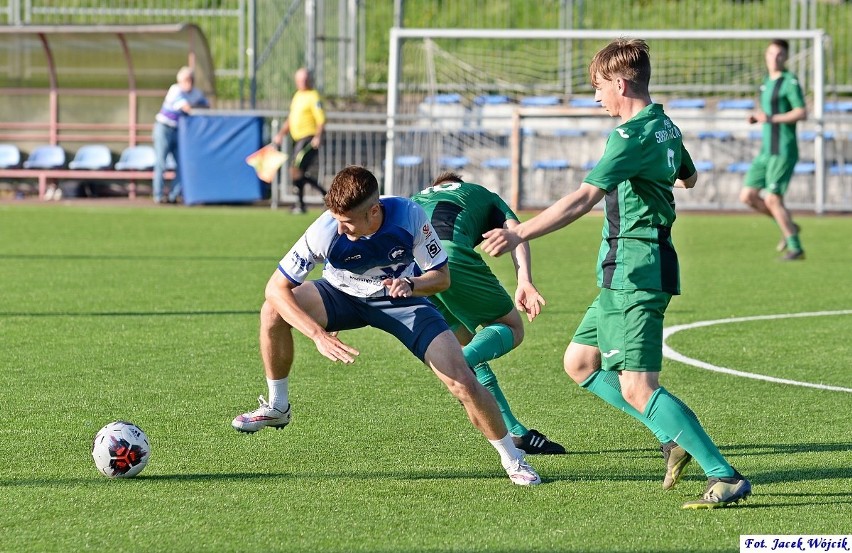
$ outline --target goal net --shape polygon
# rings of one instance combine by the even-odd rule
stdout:
[[[452,170],[501,194],[517,208],[541,208],[574,189],[602,152],[607,135],[617,123],[594,103],[587,67],[594,53],[614,38],[625,36],[645,39],[650,44],[652,63],[651,93],[684,132],[686,144],[702,171],[702,188],[677,197],[680,206],[735,208],[744,170],[760,147],[759,126],[750,126],[746,119],[756,101],[758,88],[766,72],[763,53],[770,39],[786,38],[791,46],[788,68],[797,74],[805,93],[810,119],[799,125],[801,163],[787,199],[792,207],[822,209],[849,206],[852,184],[841,179],[826,191],[827,169],[842,164],[849,122],[841,116],[825,118],[825,61],[827,39],[821,31],[636,31],[416,29],[391,29],[387,116],[388,140],[385,164],[385,192],[406,196],[424,187],[440,170]]]

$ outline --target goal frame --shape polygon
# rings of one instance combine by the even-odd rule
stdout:
[[[449,39],[568,40],[572,39],[605,40],[626,36],[641,38],[645,40],[674,40],[678,39],[701,40],[770,40],[778,38],[810,41],[813,45],[812,81],[814,94],[812,119],[816,132],[814,142],[815,182],[815,213],[825,213],[826,173],[825,162],[826,158],[824,130],[825,74],[825,56],[827,35],[822,29],[806,30],[783,29],[738,31],[726,30],[701,30],[679,31],[623,29],[617,30],[578,30],[572,29],[550,30],[518,29],[493,30],[485,29],[433,29],[392,27],[390,31],[386,125],[387,143],[385,157],[384,189],[386,194],[394,195],[395,126],[398,115],[403,42],[413,39]],[[513,152],[511,163],[512,208],[519,209],[521,179],[520,156]],[[513,125],[511,142],[520,148],[520,125]]]

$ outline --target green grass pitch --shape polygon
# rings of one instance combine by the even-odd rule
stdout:
[[[370,329],[343,333],[343,339],[362,351],[354,365],[331,364],[300,335],[290,389],[295,418],[287,429],[240,436],[229,421],[266,392],[257,347],[258,312],[265,283],[283,254],[317,214],[297,216],[256,208],[169,208],[0,204],[0,551],[308,551],[313,552],[738,551],[740,534],[852,534],[852,394],[746,379],[666,360],[661,382],[691,406],[727,457],[754,485],[754,496],[740,507],[708,511],[682,511],[679,504],[704,492],[705,480],[694,464],[675,491],[662,491],[663,464],[650,432],[570,382],[561,369],[561,353],[595,293],[594,268],[602,218],[594,214],[533,244],[535,279],[548,303],[541,317],[527,327],[526,343],[492,365],[519,419],[567,446],[569,456],[529,457],[545,481],[531,490],[510,485],[494,451],[467,421],[462,409],[432,374],[391,337]],[[778,233],[771,221],[758,216],[682,213],[674,229],[685,292],[668,309],[667,326],[734,317],[852,309],[852,217],[800,216],[807,261],[780,264],[773,249]],[[837,315],[737,323],[685,330],[670,337],[669,345],[682,354],[723,368],[852,389],[852,315]],[[97,474],[90,455],[91,438],[102,425],[116,419],[132,420],[146,431],[154,448],[147,468],[134,480],[109,480]],[[500,279],[514,289],[510,259],[492,260]]]

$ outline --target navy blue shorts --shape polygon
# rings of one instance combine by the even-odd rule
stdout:
[[[327,314],[328,322],[326,330],[330,332],[371,326],[385,331],[398,339],[419,359],[423,362],[428,347],[435,338],[444,331],[449,330],[449,326],[434,306],[425,297],[403,298],[363,298],[352,296],[340,291],[323,279],[313,281],[320,294]]]

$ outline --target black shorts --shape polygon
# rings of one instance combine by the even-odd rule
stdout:
[[[313,147],[311,143],[313,136],[308,136],[296,141],[291,141],[292,150],[291,161],[291,165],[295,168],[299,169],[302,173],[309,173],[312,166],[316,161],[318,157],[318,150]]]

